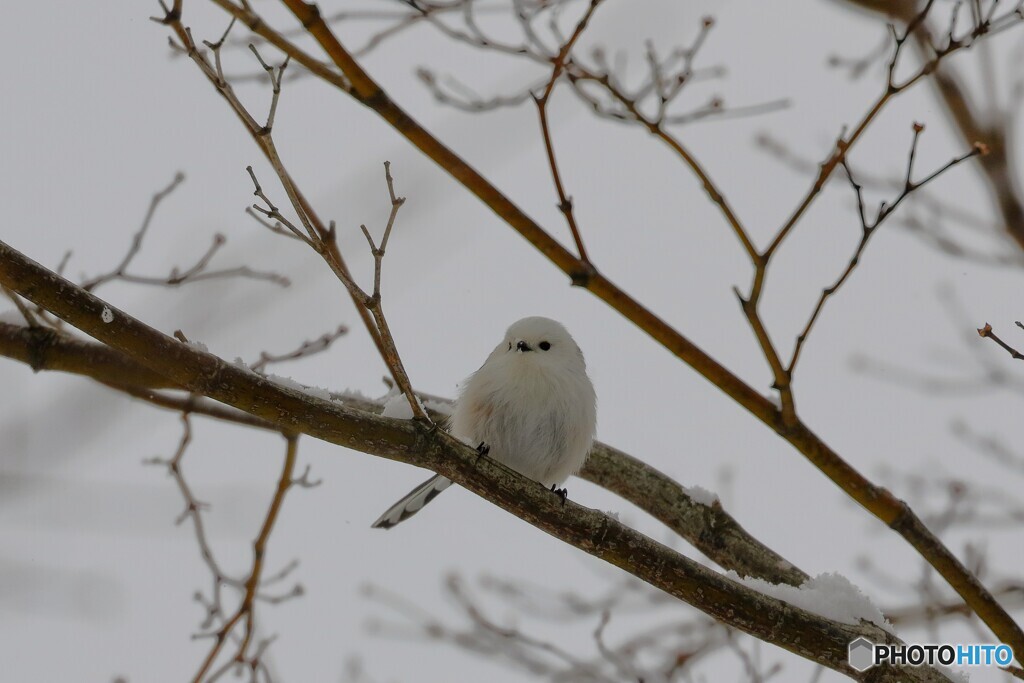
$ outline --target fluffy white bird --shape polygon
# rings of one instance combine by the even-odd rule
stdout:
[[[542,317],[527,317],[509,326],[502,342],[493,350],[481,367],[465,381],[449,422],[451,433],[502,463],[564,496],[566,492],[554,489],[582,467],[592,446],[596,425],[596,395],[587,373],[583,354],[565,327],[556,321]],[[389,508],[372,526],[387,529],[412,516],[453,482],[445,477],[436,474]]]

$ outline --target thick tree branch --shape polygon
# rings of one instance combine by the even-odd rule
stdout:
[[[710,506],[694,501],[684,487],[649,465],[607,444],[597,441],[580,477],[622,497],[652,515],[722,567],[746,576],[762,578],[773,583],[801,584],[809,577],[777,553],[748,534],[736,520],[717,503]],[[273,431],[280,431],[274,424],[250,414],[193,394],[182,395],[160,390],[180,388],[118,351],[99,343],[76,339],[69,334],[0,323],[0,354],[27,364],[35,370],[57,370],[83,375],[156,406],[177,412],[201,415],[228,422]],[[339,395],[335,400],[363,412],[380,414],[384,408],[381,403]],[[447,418],[444,413],[430,412],[431,419],[440,424]],[[439,398],[422,396],[426,401],[445,401]]]
[[[962,563],[921,523],[907,505],[883,488],[873,484],[838,455],[801,421],[784,420],[780,410],[673,328],[596,271],[587,275],[587,265],[570,253],[499,190],[402,110],[353,58],[322,19],[316,6],[299,0],[282,0],[345,76],[351,87],[346,91],[388,122],[393,128],[467,188],[573,280],[604,301],[786,439],[813,464],[856,501],[904,537],[940,573],[1002,641],[1011,644],[1017,652],[1024,652],[1024,632]],[[927,64],[900,83],[891,71],[889,86],[851,135],[841,140],[797,210],[784,225],[773,245],[777,247],[810,205],[854,140],[859,137],[895,92],[904,91],[933,70],[938,60]],[[211,0],[292,56],[294,51],[282,37],[245,6],[236,5],[228,0]],[[987,29],[943,51],[943,57],[969,46]],[[917,27],[910,25],[902,40]]]
[[[766,576],[770,582],[800,585],[810,577],[773,550],[753,538],[717,501],[710,506],[694,501],[682,486],[653,467],[611,446],[597,442],[580,476],[616,494],[640,507],[680,535],[723,568],[731,569],[742,576]]]
[[[489,458],[479,458],[475,451],[443,432],[417,422],[378,417],[283,387],[158,332],[46,269],[0,241],[0,282],[86,333],[193,392],[200,393],[267,420],[289,435],[303,433],[349,448],[432,469],[553,536],[610,563],[730,625],[861,681],[943,681],[941,674],[928,668],[878,668],[866,675],[853,672],[846,663],[847,643],[862,634],[876,642],[893,642],[893,638],[872,624],[848,625],[826,619],[755,592],[679,554],[603,514],[553,496],[549,491]]]
[[[169,388],[177,386],[161,375],[127,358],[121,353],[107,346],[76,338],[67,333],[41,326],[31,327],[15,325],[0,321],[0,354],[27,364],[35,371],[46,370],[62,371],[87,376],[104,383],[129,385],[156,389]]]

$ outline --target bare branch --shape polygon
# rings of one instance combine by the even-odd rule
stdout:
[[[152,197],[141,227],[134,235],[127,252],[118,265],[109,272],[85,280],[82,285],[87,291],[94,291],[100,286],[113,281],[118,281],[152,286],[175,287],[204,280],[217,279],[242,278],[267,281],[283,287],[289,286],[290,282],[288,278],[273,272],[262,271],[243,266],[214,270],[209,269],[210,264],[215,255],[226,243],[226,238],[220,234],[215,235],[209,248],[193,265],[183,270],[173,267],[167,276],[143,276],[130,273],[126,271],[140,251],[154,216],[162,201],[172,193],[184,180],[184,174],[178,173],[169,185]],[[61,271],[65,265],[70,256],[69,252],[62,261]]]
[[[191,521],[198,545],[201,558],[210,572],[212,581],[211,597],[208,601],[199,594],[195,598],[204,605],[206,612],[201,628],[208,628],[221,616],[222,602],[222,590],[224,586],[241,587],[242,583],[224,572],[215,557],[207,537],[202,512],[209,507],[197,499],[193,493],[184,476],[182,469],[183,458],[192,440],[191,422],[188,413],[182,413],[183,433],[177,449],[170,459],[155,457],[143,461],[147,464],[163,466],[173,478],[185,502],[185,508],[176,520],[176,524],[180,524],[187,520]]]
[[[194,683],[201,683],[215,662],[229,636],[239,624],[243,624],[242,636],[232,659],[207,679],[215,680],[227,670],[240,664],[253,670],[259,667],[264,650],[270,641],[261,642],[251,655],[249,649],[254,637],[256,604],[263,571],[267,544],[283,503],[285,495],[294,482],[293,475],[297,453],[298,435],[288,435],[286,439],[287,445],[283,468],[278,485],[259,533],[253,543],[253,561],[248,576],[244,581],[244,594],[236,611],[217,629],[211,633],[214,643],[193,679]],[[284,599],[302,594],[301,589],[288,595]],[[276,598],[268,601],[277,603],[281,600]]]
[[[19,296],[4,286],[0,288],[10,301],[11,300],[30,328],[40,327],[39,321],[29,308],[25,305]]]
[[[1004,642],[1017,643],[1024,651],[1024,634],[953,555],[925,528],[904,503],[870,482],[833,451],[804,424],[785,421],[770,401],[741,381],[676,331],[597,273],[589,279],[588,288],[706,377],[785,438],[852,497],[911,542],[978,612]],[[347,76],[350,86],[346,91],[371,108],[480,198],[566,273],[575,272],[579,261],[480,175],[418,124],[391,99],[351,56],[333,34],[314,7],[297,0],[284,0],[286,5],[325,51],[332,62]],[[212,0],[228,12],[241,18],[252,28],[289,54],[299,54],[266,24],[258,22],[249,8],[236,6],[228,0]],[[813,199],[809,195],[787,223],[795,223]],[[864,121],[872,120],[882,105],[876,104]],[[821,179],[821,185],[838,163],[838,158]],[[854,131],[855,136],[862,134],[865,124]],[[820,187],[808,194],[816,195]]]
[[[1013,347],[1007,344],[995,334],[990,324],[985,323],[985,325],[977,330],[979,335],[983,338],[989,338],[1004,350],[1010,354],[1011,358],[1016,359],[1024,360],[1024,355]],[[1017,326],[1021,326],[1021,322],[1017,322]]]
[[[809,576],[777,553],[753,537],[718,503],[709,506],[693,500],[687,489],[644,462],[604,443],[597,442],[580,476],[645,510],[722,567],[743,575],[763,578],[773,583],[802,584]],[[280,430],[271,422],[193,394],[177,395],[159,389],[175,389],[179,386],[114,349],[97,343],[72,339],[66,334],[47,329],[31,329],[0,323],[0,354],[31,365],[36,370],[59,370],[81,374],[158,407],[271,431]],[[383,409],[382,403],[359,399],[344,393],[331,393],[331,400],[365,413],[380,414]],[[430,416],[437,423],[444,423],[451,400],[418,392],[420,401],[441,411],[432,410]]]
[[[266,206],[262,207],[255,203],[246,210],[261,213],[274,221],[273,226],[261,221],[261,223],[277,234],[284,234],[278,226],[283,226],[290,231],[290,236],[302,241],[315,250],[319,248],[316,241],[318,237],[313,227],[304,222],[304,227],[307,231],[307,235],[280,213],[279,209],[265,194],[251,166],[247,166],[246,170],[255,186],[253,194],[262,200]]]
[[[774,252],[801,218],[838,165],[844,160],[849,150],[860,138],[890,100],[936,71],[943,60],[955,53],[970,48],[981,38],[1019,23],[1024,19],[1013,10],[992,21],[976,24],[964,35],[958,38],[950,38],[946,45],[935,49],[934,54],[902,81],[897,80],[897,72],[906,43],[925,22],[934,4],[934,0],[928,0],[922,10],[911,19],[902,33],[892,27],[893,51],[887,69],[888,76],[885,90],[851,132],[840,136],[831,155],[821,166],[812,186],[791,216],[778,231],[766,254]]]
[[[806,324],[797,337],[791,357],[785,369],[786,374],[791,380],[802,349],[827,300],[837,292],[860,262],[861,257],[868,243],[878,227],[885,221],[908,196],[955,166],[967,160],[985,153],[985,148],[977,144],[968,152],[952,159],[920,181],[913,180],[913,168],[919,138],[924,129],[923,124],[915,123],[913,127],[913,135],[902,190],[898,196],[890,202],[882,202],[874,218],[868,219],[866,212],[862,186],[854,178],[845,158],[841,164],[857,197],[858,214],[861,226],[861,237],[848,264],[835,282],[823,290]]]
[[[625,680],[674,680],[672,673],[681,673],[725,644],[722,634],[727,629],[702,615],[690,616],[641,631],[615,645],[606,642],[604,635],[606,609],[570,611],[564,619],[536,611],[557,599],[574,606],[588,601],[588,597],[575,593],[552,595],[552,591],[534,586],[511,585],[505,580],[484,579],[480,586],[487,594],[502,601],[503,613],[511,609],[533,619],[558,619],[560,631],[567,631],[577,624],[589,631],[597,646],[597,656],[578,655],[552,640],[533,636],[527,627],[503,627],[488,615],[487,604],[457,575],[451,575],[444,582],[445,595],[455,600],[466,625],[450,625],[433,613],[419,607],[410,600],[374,585],[367,586],[363,593],[376,603],[396,613],[402,621],[397,623],[375,619],[371,627],[375,634],[419,638],[433,643],[442,642],[480,656],[503,660],[538,679],[600,683]],[[630,592],[657,600],[653,592],[641,584]],[[655,604],[647,601],[644,608],[649,617]],[[609,596],[617,589],[631,591],[628,587],[614,585]],[[596,628],[590,623],[595,616],[599,619]],[[671,602],[656,603],[672,609]]]
[[[801,423],[792,421],[771,407],[771,403],[737,379],[648,311],[598,275],[588,282],[588,287],[701,372],[790,441],[828,476],[842,485],[848,494],[899,531],[934,564],[947,580],[986,616],[986,621],[999,623],[995,630],[1019,640],[1020,632],[997,606],[993,608],[984,591],[967,573],[966,568],[951,555],[912,514],[905,505],[862,477]],[[396,105],[358,65],[333,35],[314,8],[297,0],[285,1],[311,36],[318,41],[338,68],[348,76],[351,93],[376,111],[470,188],[568,273],[579,261],[557,245],[544,230],[527,218],[498,192],[442,146]],[[249,6],[241,7],[254,30],[273,34],[270,30],[257,27]],[[226,1],[217,3],[231,11],[239,8]],[[794,215],[799,219],[803,207]]]
[[[152,196],[141,226],[133,237],[128,250],[117,267],[108,273],[85,281],[82,286],[90,292],[105,282],[116,278],[122,275],[140,250],[144,239],[154,216],[161,202],[175,190],[185,179],[184,173],[178,172],[167,186]],[[70,254],[65,259],[63,265],[65,265]]]
[[[379,248],[374,241],[365,225],[360,226],[374,258],[374,293],[368,296],[363,293],[363,305],[372,315],[380,335],[382,357],[387,365],[395,382],[405,396],[409,404],[414,418],[432,426],[431,420],[418,400],[400,357],[396,344],[383,310],[380,287],[383,260],[388,242],[399,210],[405,202],[405,198],[396,195],[389,161],[384,161],[385,177],[391,205],[391,209]]]
[[[171,21],[171,26],[188,50],[191,57],[234,110],[266,156],[286,192],[292,207],[303,227],[302,231],[285,217],[263,191],[251,166],[246,168],[254,185],[254,194],[266,203],[266,208],[254,204],[252,208],[276,223],[284,225],[296,236],[301,238],[323,258],[348,291],[382,358],[410,402],[415,419],[429,423],[429,418],[417,403],[393,338],[380,306],[379,285],[379,261],[376,270],[376,296],[367,295],[352,279],[338,248],[334,226],[325,227],[304,197],[283,164],[273,139],[271,129],[276,103],[280,93],[280,79],[291,53],[289,53],[274,79],[271,69],[255,48],[250,47],[260,64],[272,77],[273,90],[272,102],[266,125],[260,126],[238,99],[224,76],[220,60],[220,50],[230,30],[230,24],[218,44],[207,43],[215,58],[214,66],[195,49],[190,32],[180,21]],[[392,210],[385,236],[389,235],[398,209],[405,200],[395,196],[389,167],[386,163],[386,176],[392,201]],[[375,260],[382,258],[383,252],[378,256],[375,251]]]
[[[249,364],[249,368],[257,373],[261,371],[268,365],[293,360],[301,359],[325,351],[338,339],[348,333],[348,329],[346,325],[341,325],[332,332],[328,332],[313,340],[304,341],[297,349],[281,354],[271,354],[265,351],[261,352],[259,358],[256,362]]]
[[[891,642],[893,638],[880,629],[864,624],[857,626],[831,621],[753,591],[692,561],[603,514],[550,495],[547,490],[490,458],[479,459],[475,451],[444,433],[419,422],[376,417],[282,387],[151,329],[118,309],[49,272],[0,241],[0,282],[83,330],[183,386],[278,424],[290,434],[297,431],[338,444],[431,469],[523,518],[544,531],[619,567],[713,616],[804,657],[809,657],[850,674],[846,660],[847,643],[862,634],[875,642]],[[899,668],[883,680],[940,680],[940,674],[929,669]],[[922,524],[909,514],[897,525],[913,529],[913,538],[928,538]],[[941,556],[941,548],[929,548],[927,557]],[[99,317],[104,308],[110,311],[109,323]],[[973,591],[986,591],[978,583]]]

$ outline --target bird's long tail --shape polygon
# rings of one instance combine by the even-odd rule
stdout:
[[[452,484],[451,480],[441,475],[436,475],[418,486],[388,509],[373,523],[372,528],[378,528],[389,529],[412,516]]]

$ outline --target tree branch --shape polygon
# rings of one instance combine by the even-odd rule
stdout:
[[[694,501],[684,486],[640,460],[604,443],[595,442],[593,450],[579,476],[627,500],[652,515],[722,567],[735,571],[742,576],[754,576],[775,583],[802,584],[809,576],[752,536],[717,502],[710,506]],[[38,341],[39,331],[0,322],[0,354],[27,364],[35,370],[57,370],[83,375],[156,406],[177,412],[201,415],[227,422],[272,431],[280,431],[273,423],[194,394],[178,395],[158,390],[181,388],[122,353],[102,344],[76,339],[65,333],[43,330],[44,344]],[[384,408],[382,403],[337,394],[333,400],[363,412],[379,415]],[[425,403],[451,403],[445,399],[419,394]],[[447,415],[432,410],[429,417],[437,423],[443,423]]]
[[[846,662],[848,642],[863,634],[874,642],[894,642],[894,638],[875,626],[865,623],[855,626],[829,620],[753,591],[679,554],[603,514],[551,495],[548,490],[489,458],[479,459],[475,451],[445,433],[417,422],[378,417],[286,388],[160,333],[51,272],[0,241],[0,282],[90,335],[176,383],[274,423],[287,435],[302,433],[353,449],[431,469],[553,536],[618,567],[736,628],[862,681],[870,678],[852,671]],[[871,681],[942,681],[941,674],[928,668],[875,669],[870,676]]]
[[[985,325],[977,330],[979,335],[983,338],[989,338],[1004,350],[1008,352],[1013,359],[1024,360],[1024,355],[1016,349],[1005,342],[994,333],[990,324],[985,323]],[[1018,326],[1022,326],[1020,322],[1016,322]]]
[[[248,666],[254,673],[262,665],[261,658],[265,647],[257,647],[251,656],[249,650],[255,631],[255,608],[264,568],[264,561],[268,540],[278,516],[286,493],[296,482],[293,476],[297,454],[298,435],[286,436],[287,447],[283,467],[276,490],[258,535],[253,543],[253,558],[250,571],[242,584],[243,595],[239,605],[231,617],[226,618],[220,627],[208,635],[212,637],[214,642],[193,679],[193,683],[201,683],[217,659],[228,638],[240,623],[244,624],[241,639],[231,660],[222,667],[223,672],[235,666]],[[184,418],[186,426],[186,436],[175,458],[168,464],[173,472],[179,472],[181,456],[190,434],[187,413]],[[179,482],[189,502],[188,510],[199,525],[199,518],[191,494],[178,473]],[[211,557],[208,547],[204,545],[204,557]],[[215,578],[216,585],[224,581],[224,576]],[[209,680],[219,678],[216,672]],[[200,534],[201,543],[205,537]]]
[[[788,441],[812,463],[857,502],[904,537],[939,572],[1002,641],[1012,645],[1017,652],[1024,652],[1024,632],[967,569],[920,521],[907,505],[883,488],[873,484],[844,460],[802,422],[788,419],[772,403],[717,362],[657,316],[597,272],[587,275],[584,265],[488,181],[403,111],[351,56],[323,20],[316,6],[299,0],[282,0],[348,81],[350,87],[342,89],[382,117],[393,128],[466,187],[570,277],[597,296],[693,368]],[[1016,15],[1006,15],[988,25],[974,28],[965,38],[949,45],[937,57],[901,82],[895,81],[895,63],[904,42],[920,22],[915,20],[897,40],[887,89],[850,136],[841,138],[836,149],[796,211],[784,225],[773,244],[777,245],[804,213],[850,145],[861,134],[895,92],[901,92],[932,72],[940,59],[972,45],[980,36],[1018,22]],[[210,0],[291,56],[305,56],[255,14],[247,4],[240,6],[228,0]],[[930,0],[921,16],[932,6]]]
[[[869,241],[877,229],[897,208],[908,196],[955,166],[967,160],[987,153],[987,148],[979,143],[975,143],[969,151],[952,159],[918,182],[913,179],[913,168],[919,138],[924,129],[923,124],[915,123],[913,127],[913,139],[908,157],[908,162],[901,192],[890,202],[882,202],[874,218],[869,220],[866,212],[862,186],[855,179],[845,158],[841,164],[856,195],[861,233],[861,237],[847,266],[833,283],[822,291],[814,308],[802,331],[798,334],[790,360],[785,369],[786,376],[792,377],[802,349],[813,327],[829,298],[833,296],[846,281],[858,265]]]

